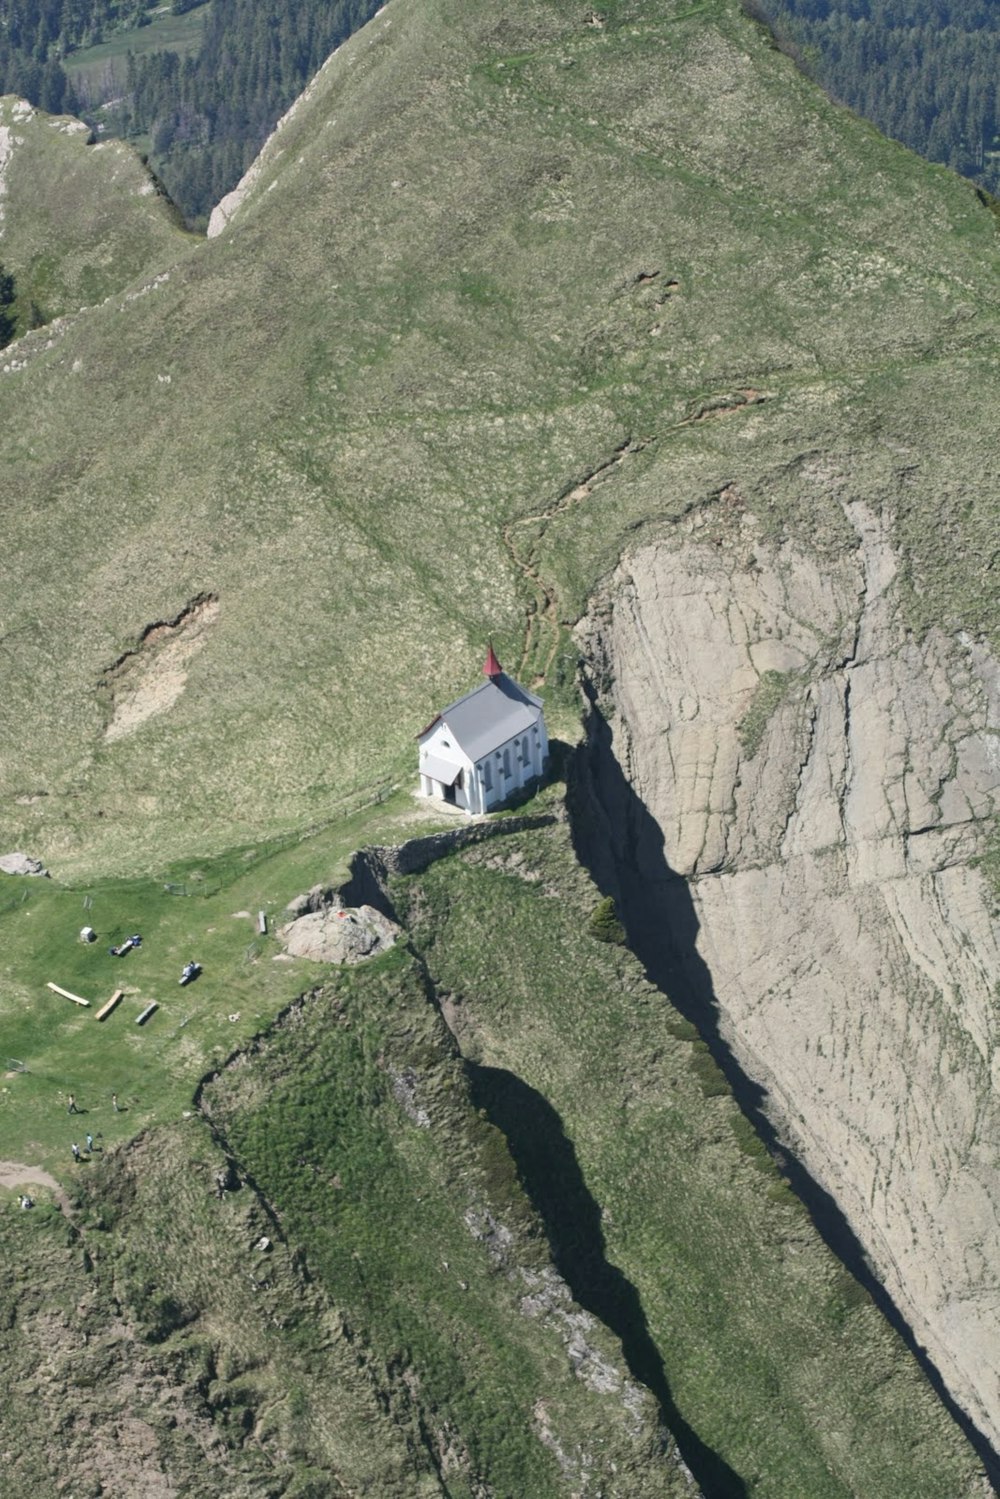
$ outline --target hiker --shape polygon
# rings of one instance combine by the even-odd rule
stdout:
[[[111,1096],[112,1108],[115,1113],[120,1112],[117,1093],[113,1093]]]
[[[116,957],[120,957],[126,955],[132,948],[136,948],[141,945],[142,939],[140,934],[133,934],[124,942],[118,946],[109,948],[109,954]]]
[[[33,1200],[28,1194],[24,1194],[19,1198],[21,1210],[25,1210],[33,1208],[34,1204]]]
[[[192,960],[187,963],[184,967],[179,982],[182,987],[197,977],[201,970],[201,965]]]
[[[71,1145],[72,1154],[75,1162],[79,1163],[81,1160],[81,1152],[78,1144],[74,1141]]]
[[[86,1148],[89,1154],[93,1152],[93,1136],[91,1133],[87,1133],[85,1138],[86,1140]]]
[[[72,1093],[67,1096],[67,1114],[76,1114],[80,1112],[75,1101],[75,1097]]]

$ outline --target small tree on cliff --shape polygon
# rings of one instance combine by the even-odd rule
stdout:
[[[614,899],[609,896],[602,900],[595,908],[590,918],[588,928],[591,936],[601,941],[622,946],[626,940],[626,933],[617,913]]]
[[[0,262],[0,348],[6,346],[14,336],[16,324],[12,309],[16,294],[14,278],[4,267]]]

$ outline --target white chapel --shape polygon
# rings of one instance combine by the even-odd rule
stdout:
[[[483,669],[486,680],[442,710],[418,736],[421,795],[464,809],[470,816],[501,808],[518,790],[542,776],[548,760],[548,742],[541,700],[504,673],[491,645]]]

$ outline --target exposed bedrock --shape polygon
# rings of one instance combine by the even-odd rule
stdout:
[[[997,999],[1000,941],[995,899],[976,864],[1000,799],[1000,666],[981,643],[936,631],[920,641],[907,630],[901,606],[899,564],[888,525],[859,502],[847,510],[858,539],[855,552],[821,561],[790,544],[765,543],[747,515],[724,546],[693,524],[685,536],[647,546],[623,562],[583,628],[599,710],[611,722],[611,748],[629,795],[605,809],[619,859],[656,902],[675,978],[717,1009],[718,1029],[747,1075],[767,1090],[764,1108],[805,1167],[839,1205],[892,1298],[953,1395],[994,1447],[1000,1446],[1000,1022]]]

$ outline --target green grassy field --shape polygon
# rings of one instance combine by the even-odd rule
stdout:
[[[363,836],[392,841],[436,825],[417,809],[408,792],[398,792],[373,809],[360,810],[303,840],[237,851],[217,860],[169,868],[158,879],[92,882],[69,887],[42,878],[3,876],[0,882],[0,990],[0,1060],[8,1063],[3,1089],[4,1152],[8,1158],[43,1165],[72,1181],[71,1141],[93,1133],[104,1147],[133,1137],[151,1123],[175,1120],[188,1108],[198,1078],[267,1026],[320,970],[306,960],[285,960],[275,933],[289,899],[314,885],[346,879],[348,857]],[[190,958],[202,964],[204,972],[191,986],[179,987],[180,970]],[[108,952],[135,931],[143,937],[142,947],[118,959]],[[126,996],[103,1022],[95,1021],[97,1011],[119,986]],[[47,989],[49,981],[91,1001],[87,1010]],[[159,1007],[143,1027],[135,1025],[137,1015],[154,999]],[[92,926],[99,938],[89,945],[78,939],[81,927]],[[262,937],[257,930],[257,914],[265,911],[270,933]],[[70,1093],[82,1112],[76,1117],[66,1113]],[[24,1063],[28,1072],[16,1072],[9,1063]],[[111,1108],[116,1092],[122,1112]]]

